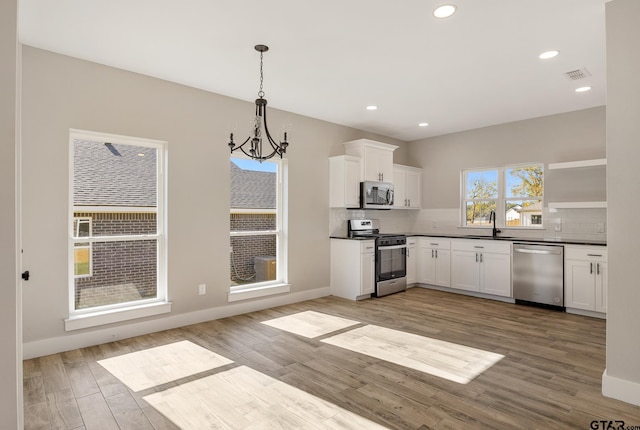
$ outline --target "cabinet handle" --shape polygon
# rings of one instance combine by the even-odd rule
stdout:
[[[598,263],[596,263],[596,269],[597,275],[600,275],[600,264]]]
[[[406,254],[407,258],[410,257],[410,249],[408,248],[406,248]]]
[[[591,261],[590,266],[590,274],[593,274],[593,264]]]
[[[407,199],[405,199],[404,201],[404,205],[406,208],[407,204]]]
[[[435,253],[435,258],[438,258],[438,251],[436,248]]]
[[[587,254],[587,256],[594,257],[602,257],[602,255],[600,254]]]
[[[478,253],[475,254],[476,258],[476,264],[478,261]]]
[[[432,258],[434,258],[434,251],[432,248]]]
[[[474,248],[478,249],[482,249],[485,247],[481,246],[474,246]]]
[[[480,253],[480,263],[484,262],[483,261],[483,255],[484,254]]]

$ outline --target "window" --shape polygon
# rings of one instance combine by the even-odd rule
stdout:
[[[70,138],[72,172],[71,176],[70,245],[70,316],[84,315],[107,310],[125,309],[140,305],[164,301],[166,297],[164,211],[164,142],[87,132],[72,131]]]
[[[82,277],[91,276],[91,257],[92,255],[90,242],[74,242],[74,277]],[[91,237],[91,218],[86,218],[74,217],[74,238]]]
[[[277,286],[286,283],[286,264],[284,232],[284,197],[283,174],[284,160],[258,162],[254,160],[231,157],[230,173],[230,290],[231,294],[261,287]]]
[[[511,166],[499,168],[468,170],[462,172],[462,212],[463,226],[490,226],[490,211],[496,211],[496,223],[502,227],[529,227],[542,225],[543,187],[543,165],[536,165]]]

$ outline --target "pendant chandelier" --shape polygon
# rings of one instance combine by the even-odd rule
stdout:
[[[234,141],[234,133],[230,133],[229,143],[228,143],[231,153],[240,149],[247,156],[260,162],[267,160],[277,155],[281,158],[285,152],[288,145],[287,138],[287,133],[285,130],[282,142],[278,143],[272,138],[267,125],[267,110],[266,112],[267,101],[264,97],[263,84],[263,53],[269,50],[268,46],[263,45],[256,45],[254,49],[260,53],[260,85],[258,93],[258,99],[255,100],[255,116],[251,123],[252,133],[242,144],[236,145]],[[263,152],[263,142],[265,139],[268,145],[265,144],[266,152]]]

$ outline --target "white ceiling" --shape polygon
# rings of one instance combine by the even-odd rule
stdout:
[[[434,19],[432,11],[447,0],[327,0],[312,2],[297,0],[19,0],[19,36],[21,43],[171,81],[253,102],[257,95],[259,80],[259,54],[252,48],[259,43],[271,47],[264,57],[264,89],[269,106],[407,141],[512,121],[605,105],[605,0],[453,0],[459,10],[448,19]],[[562,74],[585,67],[593,76],[572,82]],[[561,51],[559,57],[544,61],[537,58],[541,52],[552,49]],[[577,94],[573,89],[590,84],[593,91]],[[379,105],[378,111],[366,111],[366,105]],[[418,128],[418,122],[428,121],[430,127]]]

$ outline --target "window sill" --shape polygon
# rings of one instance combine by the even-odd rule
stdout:
[[[262,297],[290,292],[290,284],[274,284],[276,285],[258,286],[235,291],[230,291],[228,295],[228,302],[232,302]]]
[[[95,312],[81,315],[72,316],[64,320],[65,326],[65,331],[72,331],[124,321],[151,316],[167,313],[171,312],[171,302],[159,302],[112,310]]]

